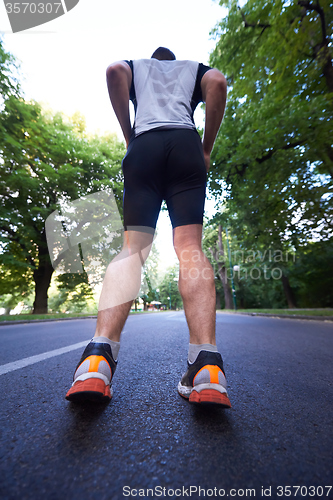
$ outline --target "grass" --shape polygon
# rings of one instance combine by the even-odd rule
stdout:
[[[81,318],[95,316],[97,317],[97,310],[96,312],[84,313],[54,313],[34,315],[28,313],[24,313],[16,315],[0,315],[0,322],[11,321],[22,321],[41,320],[45,320],[67,318],[65,319],[74,318]],[[152,311],[131,311],[130,314],[141,314],[150,312]]]
[[[238,309],[237,312],[252,313],[276,314],[279,315],[292,315],[313,316],[333,316],[333,308],[321,308],[323,309],[317,308],[319,309]],[[235,311],[231,310],[220,310],[219,312],[235,313]]]
[[[235,312],[234,310],[220,310],[217,312],[228,313],[238,313],[236,312],[244,313],[263,313],[277,315],[292,315],[315,316],[333,316],[333,308],[325,308],[321,309],[317,309],[240,309]],[[51,314],[34,315],[30,314],[10,315],[0,315],[0,322],[9,321],[20,321],[43,320],[66,318],[77,318],[97,315],[93,313],[55,313]],[[130,314],[139,314],[148,311],[140,311],[134,312],[134,311]]]
[[[22,321],[26,320],[28,321],[32,320],[55,319],[77,317],[83,317],[95,315],[92,313],[53,313],[55,314],[49,313],[51,314],[44,314],[36,315],[30,314],[8,315],[0,315],[0,321]]]

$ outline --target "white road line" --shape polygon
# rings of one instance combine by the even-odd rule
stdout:
[[[63,354],[86,346],[90,339],[89,340],[71,345],[63,348],[57,349],[40,354],[29,357],[13,362],[5,364],[0,366],[0,375],[2,375],[25,367],[47,359],[53,357],[58,356]]]

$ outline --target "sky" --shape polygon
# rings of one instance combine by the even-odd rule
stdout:
[[[149,58],[157,46],[166,46],[176,54],[177,59],[190,59],[208,64],[209,54],[217,43],[209,33],[225,14],[225,10],[214,0],[170,0],[163,2],[152,0],[80,0],[77,6],[64,15],[43,25],[21,32],[13,34],[5,11],[4,2],[0,2],[0,30],[6,50],[14,55],[21,62],[22,86],[26,99],[34,99],[51,109],[70,115],[78,111],[85,117],[88,132],[115,132],[121,140],[121,131],[111,107],[106,86],[105,72],[108,65],[114,61],[128,59]],[[157,228],[158,235],[156,241],[162,265],[166,267],[177,261],[172,246],[172,232],[167,213],[161,213]],[[195,115],[196,124],[203,127],[203,112],[199,109]],[[212,210],[212,204],[207,203],[207,211]]]

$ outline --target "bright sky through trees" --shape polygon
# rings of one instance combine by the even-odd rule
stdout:
[[[70,115],[78,111],[86,117],[87,131],[116,132],[121,138],[121,132],[110,104],[105,81],[105,70],[109,63],[122,59],[149,58],[157,46],[166,46],[175,52],[177,59],[191,59],[206,63],[216,43],[209,36],[209,32],[223,16],[224,10],[213,0],[170,0],[166,3],[153,0],[143,0],[139,2],[132,0],[119,1],[109,0],[80,0],[79,4],[68,13],[46,24],[24,32],[13,34],[5,11],[4,3],[0,1],[0,31],[3,35],[5,48],[19,59],[24,77],[23,88],[26,99],[34,99],[53,109],[58,110]],[[171,243],[171,230],[166,214],[162,214],[159,221],[160,237],[165,237],[159,247],[162,260],[169,261],[168,256],[174,255]],[[202,125],[202,110],[196,113],[197,124]]]

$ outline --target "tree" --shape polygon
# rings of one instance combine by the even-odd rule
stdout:
[[[159,301],[160,301],[169,308],[174,310],[182,308],[183,306],[182,300],[178,288],[178,280],[179,270],[177,265],[168,269],[161,281],[159,285]]]
[[[212,186],[216,187],[216,181],[221,178],[221,173],[228,184],[245,179],[250,173],[255,180],[270,178],[271,173],[276,176],[278,170],[280,183],[286,182],[294,173],[297,177],[300,170],[314,176],[322,174],[322,184],[326,185],[326,192],[332,187],[325,176],[333,177],[332,117],[333,111],[333,73],[331,51],[333,20],[331,4],[328,0],[321,0],[314,3],[303,1],[288,2],[280,0],[269,2],[262,0],[250,0],[240,9],[234,1],[221,0],[221,5],[228,5],[229,14],[214,31],[219,38],[216,47],[211,56],[211,63],[227,74],[230,88],[226,118],[213,155]],[[296,170],[292,165],[295,160],[299,160]]]
[[[60,208],[60,204],[78,199],[83,195],[110,188],[113,190],[120,210],[122,197],[122,176],[120,166],[125,147],[113,136],[97,137],[85,136],[83,120],[77,115],[70,121],[59,113],[54,115],[42,111],[41,107],[35,102],[27,103],[23,99],[11,96],[5,102],[4,109],[0,116],[0,196],[2,204],[0,211],[0,236],[3,243],[3,251],[0,257],[3,263],[11,252],[11,246],[15,244],[19,258],[17,262],[24,263],[32,272],[35,285],[35,297],[33,313],[47,313],[47,293],[54,270],[49,256],[46,239],[45,222],[49,215]]]
[[[20,87],[18,77],[19,67],[14,57],[10,53],[6,52],[4,48],[2,39],[0,38],[0,100],[1,108],[5,100],[9,97],[13,95],[18,97],[20,93]]]
[[[97,306],[94,301],[93,292],[91,286],[89,285],[87,273],[65,273],[57,276],[56,280],[57,290],[58,292],[56,297],[53,297],[52,304],[52,310],[57,311],[65,307],[65,311],[81,312],[84,308],[86,311],[88,307],[88,303],[94,304],[96,310]]]
[[[221,223],[219,224],[214,223],[209,226],[206,226],[204,231],[203,248],[213,267],[216,277],[222,285],[224,298],[225,309],[234,309],[231,286],[230,285],[230,273],[228,274],[228,260],[225,249],[225,246],[223,242],[222,229]]]
[[[223,285],[224,304],[226,309],[234,309],[232,290],[232,285],[234,286],[237,305],[239,309],[250,308],[271,308],[286,307],[287,299],[284,295],[284,290],[282,276],[289,268],[294,266],[295,258],[294,252],[290,251],[283,252],[273,247],[268,248],[258,243],[254,249],[252,245],[247,246],[247,238],[242,235],[247,232],[245,226],[241,226],[241,232],[233,219],[229,220],[230,214],[224,213],[215,216],[213,220],[205,226],[203,244],[205,252],[211,262],[217,278],[215,282],[217,293]]]
[[[225,124],[228,134],[222,146],[229,161],[226,167],[227,181],[236,176],[243,177],[247,169],[262,170],[263,164],[271,160],[278,151],[300,150],[310,163],[317,162],[317,172],[333,176],[333,149],[331,144],[333,97],[333,73],[331,47],[333,20],[330,0],[322,0],[314,2],[277,0],[270,2],[263,0],[249,0],[240,9],[234,0],[223,0],[219,3],[228,7],[228,15],[215,30],[215,35],[219,37],[216,47],[211,56],[211,63],[226,73],[231,88],[228,98],[230,111]],[[235,127],[234,134],[230,129],[231,121]]]
[[[158,269],[159,253],[155,244],[155,241],[153,241],[148,258],[147,259],[143,268],[142,277],[142,283],[139,295],[142,300],[144,304],[144,310],[148,310],[148,305],[153,301],[158,301],[158,294],[157,290],[158,286]]]
[[[333,239],[326,241],[319,241],[311,242],[306,246],[300,249],[297,260],[290,273],[290,280],[296,292],[296,296],[300,307],[304,307],[308,308],[315,307],[333,307],[333,290],[332,286],[333,266]]]
[[[226,74],[230,88],[226,115],[213,152],[210,176],[210,189],[215,194],[225,193],[224,210],[228,211],[235,231],[246,239],[246,247],[262,246],[279,251],[298,250],[307,245],[309,241],[320,238],[327,240],[332,237],[333,150],[332,146],[333,82],[331,46],[333,22],[331,3],[327,0],[305,1],[281,1],[249,0],[240,8],[235,0],[219,2],[228,7],[228,14],[215,29],[217,44],[211,56],[211,64]],[[285,266],[282,280],[289,305],[294,305],[289,279],[290,266]]]
[[[6,309],[6,314],[9,314],[10,310],[23,301],[30,301],[33,290],[32,281],[32,274],[31,270],[23,260],[15,244],[13,244],[9,246],[8,251],[1,260],[5,263],[0,265],[0,294],[1,306]]]

